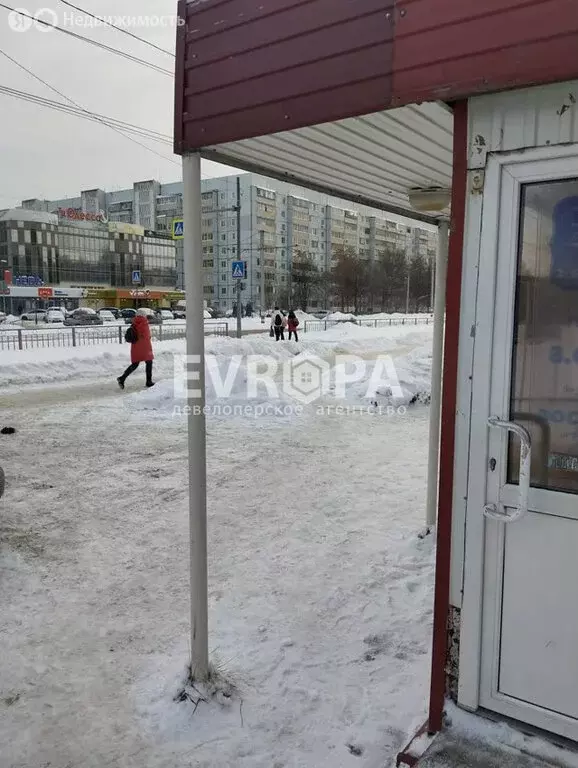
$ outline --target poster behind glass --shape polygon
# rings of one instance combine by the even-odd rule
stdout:
[[[576,493],[578,489],[578,179],[524,185],[522,191],[520,217],[520,232],[510,407],[510,418],[529,429],[532,437],[531,486]],[[519,442],[513,437],[509,444],[508,482],[518,483]]]

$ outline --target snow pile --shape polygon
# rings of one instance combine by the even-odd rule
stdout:
[[[96,378],[109,378],[113,381],[126,367],[130,361],[130,350],[127,344],[116,344],[112,344],[81,347],[53,347],[22,350],[0,350],[0,387],[4,390],[10,387],[37,386],[45,384],[77,383]],[[173,358],[174,354],[184,354],[185,348],[184,339],[175,341],[157,342],[153,344],[155,356],[155,376],[171,376],[174,367]]]
[[[358,315],[356,319],[365,320],[386,320],[394,318],[398,319],[399,318],[413,319],[417,318],[421,319],[427,317],[433,317],[432,313],[412,313],[408,314],[402,313],[392,313],[380,312],[376,313],[363,315]]]
[[[295,310],[295,316],[299,319],[301,327],[305,322],[316,322],[316,323],[320,322],[318,318],[314,315],[313,315],[301,310]]]
[[[270,416],[274,407],[279,415],[294,415],[305,407],[334,406],[338,405],[364,408],[409,405],[417,400],[428,401],[430,388],[431,358],[431,327],[409,331],[401,326],[381,331],[346,323],[337,325],[326,332],[308,335],[304,343],[277,343],[265,335],[243,337],[239,340],[230,338],[214,338],[207,342],[206,378],[206,404],[213,414],[231,416],[236,408],[236,415]],[[154,389],[128,395],[125,402],[133,410],[155,411],[159,415],[172,415],[186,404],[186,372],[177,359],[174,379],[159,382]],[[302,383],[304,375],[311,383],[310,388]]]
[[[393,326],[378,329],[340,322],[328,330],[304,334],[298,342],[275,343],[267,333],[244,336],[240,339],[225,337],[207,337],[206,402],[209,406],[227,406],[225,416],[236,408],[236,415],[267,416],[274,410],[284,416],[293,415],[304,407],[345,405],[353,407],[373,407],[406,405],[418,399],[428,402],[431,364],[431,326]],[[116,390],[116,379],[129,362],[129,345],[110,344],[105,347],[53,348],[3,352],[0,370],[0,383],[6,395],[15,387],[65,384],[73,390],[76,385],[105,380]],[[160,416],[171,416],[186,404],[185,340],[155,342],[154,389],[142,390],[143,374],[139,369],[127,382],[124,403],[131,411],[148,411]],[[298,378],[303,372],[312,378],[313,397],[305,396]],[[342,356],[356,356],[363,371],[354,364],[344,366]],[[338,376],[345,377],[346,385],[343,389],[336,384]],[[315,377],[322,376],[317,385]]]
[[[22,328],[19,317],[11,314],[8,314],[4,320],[4,324],[9,325],[16,328]]]
[[[206,403],[208,407],[221,406],[212,410],[214,415],[232,416],[236,410],[237,415],[269,416],[277,408],[283,416],[292,414],[293,401],[283,393],[281,373],[285,362],[295,356],[295,343],[287,344],[276,343],[267,335],[254,335],[239,339],[225,338],[214,338],[207,341],[205,374],[206,388]],[[175,358],[174,377],[158,383],[150,390],[136,392],[126,398],[125,403],[130,409],[155,411],[161,415],[174,415],[176,407],[182,409],[187,403],[186,393],[187,383],[184,359]],[[271,372],[267,383],[258,381],[267,371]],[[194,380],[188,385],[191,390],[195,388]],[[247,411],[238,409],[248,407]]]
[[[326,319],[329,321],[340,322],[356,322],[356,315],[349,313],[344,313],[340,311],[336,311],[328,315]]]

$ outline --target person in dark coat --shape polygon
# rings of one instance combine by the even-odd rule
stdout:
[[[121,389],[124,389],[126,378],[132,374],[138,367],[141,362],[145,362],[146,383],[146,387],[152,387],[154,384],[152,377],[153,361],[154,357],[152,347],[150,328],[148,320],[145,311],[139,309],[133,319],[131,324],[133,329],[136,334],[136,340],[131,345],[131,363],[121,376],[116,379]]]
[[[271,331],[272,331],[276,341],[284,340],[284,330],[286,326],[286,319],[284,314],[280,308],[276,306],[272,314],[271,319]]]
[[[292,309],[288,315],[287,319],[288,337],[290,341],[293,333],[296,341],[298,341],[297,328],[299,324],[299,321],[295,314],[295,313]]]

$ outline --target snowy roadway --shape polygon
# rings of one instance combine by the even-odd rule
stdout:
[[[164,390],[118,396],[112,375],[125,358],[85,349],[64,360],[64,350],[52,350],[62,356],[52,361],[9,360],[0,373],[14,388],[2,407],[2,424],[16,427],[16,435],[0,436],[0,458],[7,475],[7,493],[0,503],[2,612],[0,618],[3,653],[0,692],[0,765],[4,768],[172,768],[176,766],[260,768],[382,768],[389,765],[408,734],[424,717],[428,678],[434,542],[417,538],[424,516],[428,408],[416,403],[403,417],[364,413],[317,415],[312,408],[288,419],[210,418],[208,423],[210,615],[212,656],[240,691],[228,703],[201,703],[194,714],[191,702],[174,702],[188,654],[188,548],[186,474],[186,423],[164,407]],[[397,351],[404,382],[414,373],[420,389],[427,367],[428,331],[340,329],[308,340],[311,348],[362,352]],[[291,348],[256,337],[251,341],[213,340],[213,349],[229,355],[238,345],[281,355]],[[158,372],[170,376],[169,357],[176,341],[157,349]],[[32,369],[35,387],[21,389],[25,377]],[[137,371],[130,389],[142,386]]]

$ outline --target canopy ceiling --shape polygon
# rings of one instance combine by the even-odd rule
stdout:
[[[442,103],[426,103],[419,105],[412,105],[368,115],[204,148],[201,152],[203,157],[373,207],[428,222],[435,222],[438,215],[417,213],[409,203],[409,190],[416,188],[450,188],[452,171],[453,118],[451,109]]]

